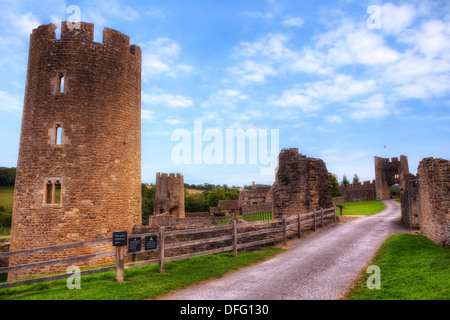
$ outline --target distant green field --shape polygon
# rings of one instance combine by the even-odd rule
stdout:
[[[383,202],[379,200],[375,200],[371,201],[349,202],[338,204],[344,207],[342,211],[343,215],[373,215],[378,213],[384,210],[385,206]],[[336,214],[339,215],[340,213],[340,208],[336,206]]]
[[[4,208],[6,212],[12,213],[13,205],[14,187],[0,187],[0,206]]]

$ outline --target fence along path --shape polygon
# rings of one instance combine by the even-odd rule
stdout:
[[[282,241],[287,245],[288,232],[293,229],[299,239],[301,235],[301,227],[310,224],[312,230],[316,230],[318,221],[323,228],[325,219],[332,219],[336,221],[335,207],[326,209],[316,210],[306,214],[299,214],[288,217],[284,216],[272,220],[239,224],[234,219],[232,225],[173,231],[166,231],[161,227],[158,232],[128,235],[128,239],[135,238],[143,238],[156,235],[159,239],[156,249],[147,252],[143,246],[140,251],[132,253],[157,252],[159,258],[124,264],[125,254],[132,254],[123,247],[115,247],[115,250],[106,252],[61,259],[6,267],[0,268],[0,273],[5,273],[34,268],[79,262],[80,261],[116,256],[116,265],[80,271],[80,276],[116,271],[116,280],[120,282],[124,281],[124,270],[148,265],[159,264],[159,272],[164,273],[164,263],[224,252],[232,252],[235,257],[239,249],[258,246]],[[81,247],[88,245],[94,245],[112,243],[112,237],[68,244],[58,245],[40,248],[0,253],[0,259]],[[166,257],[166,250],[210,243],[227,241],[231,239],[232,245],[224,245],[214,249]],[[10,282],[0,283],[0,289],[9,288],[31,284],[69,278],[73,273],[60,274]],[[203,238],[194,240],[166,243],[167,238],[173,236],[223,232],[230,231],[229,235]],[[239,243],[238,240],[260,235],[271,235],[271,238]],[[248,227],[265,226],[267,227],[259,230],[243,232],[238,231],[244,227]]]

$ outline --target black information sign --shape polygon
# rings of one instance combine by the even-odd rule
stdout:
[[[128,247],[128,252],[137,252],[141,251],[141,238],[139,237],[135,238],[129,238]]]
[[[145,239],[145,250],[153,250],[157,248],[157,236],[146,236]]]
[[[119,231],[117,232],[113,232],[113,246],[126,246],[127,244],[127,232],[125,231]]]

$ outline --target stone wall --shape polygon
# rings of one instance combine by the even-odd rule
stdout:
[[[130,232],[135,224],[141,224],[141,51],[139,47],[130,44],[130,38],[120,32],[104,28],[102,44],[94,41],[94,25],[82,22],[80,28],[71,29],[62,21],[61,37],[57,40],[55,24],[42,25],[32,31],[30,38],[28,65],[15,189],[11,234],[11,250],[14,251],[82,241],[112,236],[112,231],[123,230]],[[38,255],[32,258],[23,256],[11,258],[10,265],[69,257],[81,253],[89,254],[102,252],[104,248],[93,246],[82,249]],[[29,273],[25,272],[9,273],[9,281]],[[80,268],[90,264],[80,262]],[[57,267],[45,271],[57,272]]]
[[[420,162],[418,169],[419,185],[418,191],[419,203],[419,210],[420,232],[424,235],[440,246],[445,247],[450,247],[450,161],[442,159],[426,158]]]
[[[276,179],[272,189],[274,217],[284,215],[290,216],[299,213],[306,213],[315,209],[332,207],[331,195],[332,187],[327,168],[323,160],[314,158],[309,158],[299,153],[296,147],[291,149],[284,149],[280,152],[279,157],[278,169],[276,175]]]
[[[401,204],[402,222],[408,227],[412,229],[418,229],[420,225],[419,217],[418,198],[418,178],[410,173],[405,175],[405,182],[404,186],[401,190],[400,198],[401,200]]]
[[[185,218],[185,205],[184,182],[184,177],[179,173],[176,174],[172,173],[169,174],[165,173],[157,173],[156,178],[156,185],[154,205],[154,211],[155,215],[166,213],[177,218]]]
[[[345,202],[362,201],[376,200],[376,192],[375,181],[364,181],[363,183],[349,184],[346,186],[340,186],[339,189],[340,193],[345,197]]]

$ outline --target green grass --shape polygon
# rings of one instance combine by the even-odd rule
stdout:
[[[381,289],[368,290],[366,283],[368,278],[371,274],[363,273],[361,279],[357,283],[352,291],[348,294],[347,299],[354,300],[450,300],[450,249],[440,248],[424,236],[409,234],[397,234],[389,237],[375,255],[371,265],[376,265],[380,267]]]
[[[344,206],[342,211],[343,215],[373,215],[379,213],[385,209],[385,205],[382,201],[378,200],[371,201],[349,202],[338,204]],[[340,216],[340,208],[336,206],[336,214]]]
[[[260,212],[262,213],[257,213],[242,215],[238,215],[234,218],[241,218],[248,222],[263,221],[273,220],[273,213],[271,212]],[[227,219],[217,224],[219,226],[223,225],[227,225],[230,223],[231,219]]]
[[[165,274],[158,273],[158,265],[153,265],[125,270],[125,283],[119,283],[115,282],[115,272],[111,272],[81,277],[81,289],[69,290],[66,285],[66,280],[61,280],[0,290],[0,300],[132,300],[155,299],[172,291],[203,281],[222,277],[225,273],[262,261],[285,250],[278,248],[264,248],[257,251],[249,252],[239,252],[236,258],[230,253],[225,253],[165,263]]]
[[[14,191],[14,187],[0,187],[0,206],[4,208],[6,212],[11,213],[12,213],[13,205]]]

